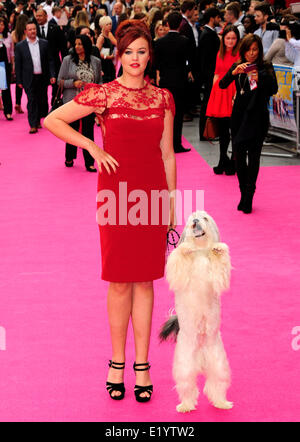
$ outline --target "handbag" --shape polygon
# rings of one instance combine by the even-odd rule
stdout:
[[[219,134],[218,127],[217,119],[213,117],[207,117],[207,118],[204,130],[203,135],[206,139],[211,141],[218,137]]]
[[[63,101],[62,97],[64,85],[64,80],[61,80],[59,84],[59,86],[50,111],[51,112],[55,110],[61,106],[63,105]]]

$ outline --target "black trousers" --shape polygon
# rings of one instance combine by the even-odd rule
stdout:
[[[71,127],[77,131],[79,131],[80,125],[80,121],[82,121],[82,127],[81,134],[94,141],[94,128],[95,114],[91,114],[79,120],[70,123]],[[66,142],[65,156],[66,162],[70,162],[76,158],[77,158],[77,147]],[[94,165],[94,159],[89,153],[86,149],[83,149],[83,154],[86,168]]]
[[[185,108],[185,112],[187,113],[192,110],[192,111],[195,110],[195,107],[200,105],[201,103],[200,96],[201,88],[201,84],[199,75],[195,72],[193,72],[194,82],[192,82],[188,81],[187,86],[187,96]]]
[[[204,83],[204,88],[203,99],[201,105],[200,111],[199,128],[199,135],[200,139],[203,139],[203,134],[206,122],[207,117],[206,116],[207,105],[209,100],[210,95],[213,84],[213,81],[209,81]]]
[[[57,94],[58,89],[59,85],[58,86],[57,80],[60,69],[61,64],[55,66],[55,75],[56,81],[55,83],[51,85],[52,89],[51,106],[53,106],[54,101]]]
[[[40,119],[47,116],[48,112],[48,85],[45,81],[42,75],[35,75],[34,73],[32,82],[29,88],[25,88],[26,93],[28,101],[27,105],[28,115],[28,121],[31,128],[36,127],[40,124]]]
[[[185,95],[186,91],[185,88],[178,88],[160,84],[160,87],[168,89],[172,94],[174,99],[175,105],[175,111],[173,131],[173,140],[174,150],[180,149],[182,145],[182,138],[183,120],[185,104]]]
[[[16,84],[16,105],[21,105],[21,100],[23,92],[23,89],[21,88]]]
[[[57,93],[58,89],[57,78],[56,76],[56,81],[53,85],[52,83],[52,91],[51,102],[51,106],[53,106],[55,98],[56,98]]]
[[[227,160],[228,159],[227,154],[228,147],[230,142],[230,117],[226,117],[222,118],[217,118],[219,133],[220,153],[220,161],[221,163]]]
[[[7,88],[8,89],[2,90],[1,95],[2,93],[2,100],[4,109],[4,113],[5,115],[12,114],[12,102],[10,86],[11,72],[11,66],[9,63],[7,69],[8,71],[6,76],[7,78]]]
[[[234,146],[234,153],[236,164],[236,168],[240,189],[242,193],[245,192],[250,194],[254,194],[256,187],[256,183],[259,171],[261,153],[263,144],[263,139],[253,139],[251,140]]]

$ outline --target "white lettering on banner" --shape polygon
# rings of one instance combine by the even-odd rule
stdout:
[[[300,326],[295,326],[292,330],[292,334],[295,335],[297,335],[292,341],[291,345],[293,350],[296,351],[300,350]]]
[[[4,327],[0,326],[0,351],[5,351],[6,349],[6,331]]]
[[[146,191],[139,189],[131,190],[128,196],[127,182],[120,182],[119,187],[118,196],[111,189],[103,189],[98,192],[96,200],[100,204],[97,210],[96,220],[99,225],[130,225],[134,226],[139,225],[168,225],[170,221],[169,216],[170,202],[173,197],[176,202],[176,215],[177,225],[184,225],[191,213],[198,210],[204,210],[204,190],[184,190],[183,192],[177,189],[171,192],[165,189],[159,190],[151,189],[150,202],[150,215],[149,212],[149,196]],[[117,217],[117,198],[118,200],[118,220]],[[129,211],[128,209],[128,203],[136,203],[130,205]]]

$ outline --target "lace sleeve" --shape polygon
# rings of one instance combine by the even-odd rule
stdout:
[[[175,115],[175,106],[174,99],[172,94],[169,90],[165,89],[162,89],[163,93],[165,110],[169,110],[171,111],[173,116]]]
[[[107,101],[105,91],[103,86],[90,83],[85,86],[84,90],[77,95],[73,100],[78,104],[90,106],[97,108],[97,113],[103,113],[107,106]]]

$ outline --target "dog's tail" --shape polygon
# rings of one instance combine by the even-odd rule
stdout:
[[[160,331],[159,337],[161,342],[166,340],[171,336],[173,337],[174,341],[176,341],[179,330],[179,324],[177,315],[172,315],[163,325]]]

